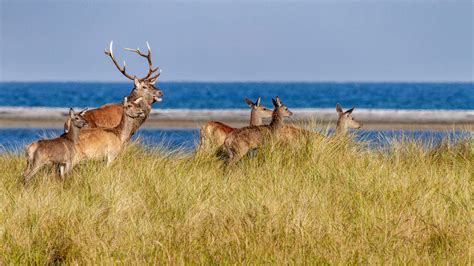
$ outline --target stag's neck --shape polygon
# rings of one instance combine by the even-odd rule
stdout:
[[[284,125],[283,118],[281,114],[277,111],[275,110],[272,115],[272,120],[269,126],[272,131],[274,132],[280,130]]]
[[[263,121],[262,116],[252,110],[250,117],[250,126],[258,126],[263,124]]]
[[[130,117],[126,115],[125,111],[124,109],[122,116],[121,122],[119,123],[115,129],[115,131],[121,142],[123,143],[129,140],[132,131],[135,118]]]
[[[65,135],[65,138],[70,140],[74,143],[76,143],[79,137],[80,129],[80,128],[73,125],[71,121],[71,125],[68,131]]]

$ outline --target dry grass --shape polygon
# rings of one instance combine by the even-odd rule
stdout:
[[[473,240],[472,183],[474,179],[474,143],[472,139],[455,144],[446,143],[434,149],[428,149],[413,140],[394,141],[385,151],[369,150],[349,140],[303,138],[290,147],[281,143],[265,146],[254,158],[246,158],[231,169],[225,170],[221,161],[213,156],[196,156],[179,153],[170,154],[159,150],[146,150],[135,145],[130,145],[109,169],[101,162],[92,162],[78,166],[65,182],[58,181],[46,168],[26,187],[18,179],[26,166],[23,156],[5,154],[0,156],[0,264],[35,263],[122,263],[167,262],[177,264],[189,262],[204,263],[310,263],[351,264],[359,263],[470,264]]]

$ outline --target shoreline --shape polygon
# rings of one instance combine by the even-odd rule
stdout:
[[[457,129],[474,130],[474,110],[412,110],[390,109],[360,109],[356,108],[353,114],[354,118],[363,123],[365,129],[397,129],[446,130]],[[153,109],[147,121],[142,127],[147,128],[198,128],[207,121],[220,121],[236,128],[248,125],[249,109]],[[0,128],[46,128],[61,128],[66,118],[69,108],[31,107],[0,107]],[[288,124],[304,125],[315,121],[322,127],[333,127],[337,119],[336,111],[332,108],[292,108],[294,115],[291,119],[286,120]]]

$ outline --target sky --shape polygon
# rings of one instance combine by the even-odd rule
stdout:
[[[103,51],[113,39],[116,58],[127,61],[127,72],[140,76],[146,75],[147,61],[121,48],[128,47],[145,49],[147,40],[153,49],[153,64],[162,68],[161,81],[412,81],[474,81],[473,1],[367,1],[242,1],[107,1],[103,0],[63,1],[0,0],[0,81],[126,81]]]

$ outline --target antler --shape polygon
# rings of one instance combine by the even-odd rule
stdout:
[[[115,65],[122,74],[128,78],[132,80],[134,80],[136,77],[137,76],[133,76],[126,73],[126,65],[124,60],[124,64],[123,68],[118,64],[114,56],[113,51],[113,41],[110,42],[109,50],[106,50],[104,51],[106,55],[108,55],[112,60]]]
[[[146,42],[148,53],[146,54],[142,53],[139,48],[136,49],[126,48],[123,49],[134,52],[143,57],[147,59],[149,65],[149,69],[148,74],[144,77],[139,80],[146,80],[153,81],[157,79],[161,73],[161,70],[158,65],[158,67],[154,69],[153,68],[151,57],[151,49],[148,42]],[[158,73],[154,76],[151,75],[156,72],[158,71]]]

